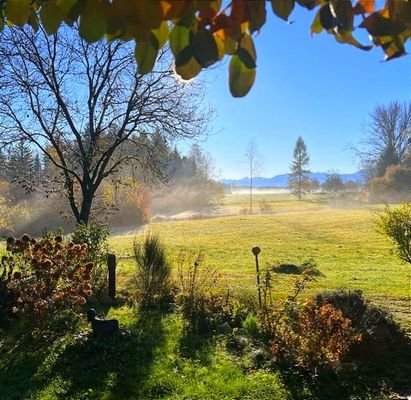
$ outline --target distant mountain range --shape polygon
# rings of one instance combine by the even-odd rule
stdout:
[[[287,187],[289,174],[279,174],[281,175],[276,175],[270,178],[262,177],[255,177],[253,180],[253,187]],[[219,182],[225,185],[237,187],[248,187],[250,184],[250,179],[247,177],[239,179],[220,179]],[[356,171],[358,172],[347,174],[340,174],[341,177],[344,183],[351,181],[362,183],[364,180],[363,171]],[[311,179],[316,178],[321,184],[327,179],[328,174],[324,172],[316,172],[314,173],[310,173],[309,175]]]

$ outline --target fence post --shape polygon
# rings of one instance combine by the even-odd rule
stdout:
[[[116,292],[116,258],[115,254],[108,254],[107,258],[108,270],[108,295],[113,299],[115,298]]]
[[[253,253],[255,257],[256,267],[256,271],[257,287],[259,304],[259,308],[261,311],[262,306],[261,289],[260,280],[260,276],[258,255],[259,255],[261,251],[260,247],[256,246],[252,248],[252,253]]]

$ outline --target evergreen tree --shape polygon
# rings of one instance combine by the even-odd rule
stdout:
[[[34,157],[33,163],[33,167],[34,177],[36,181],[40,181],[42,176],[43,169],[41,159],[39,153],[35,153],[37,154]]]
[[[14,183],[10,193],[11,197],[14,201],[20,201],[29,193],[36,178],[35,158],[31,147],[23,141],[19,141],[11,150],[10,152],[7,169],[7,180],[12,183]]]
[[[4,152],[0,150],[0,180],[7,180],[7,170],[8,160],[6,154],[4,154]]]
[[[15,147],[11,151],[9,159],[8,168],[9,173],[8,173],[10,181],[32,181],[35,175],[35,161],[34,156],[32,150],[28,144],[20,140]]]
[[[309,157],[306,146],[301,136],[297,139],[293,154],[293,158],[292,162],[290,166],[290,171],[288,185],[292,192],[297,196],[298,200],[301,200],[309,181],[308,175],[310,171],[307,169],[309,162]]]

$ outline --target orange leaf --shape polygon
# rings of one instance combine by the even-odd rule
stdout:
[[[371,13],[374,11],[375,5],[375,0],[359,0],[355,7],[354,8],[354,13],[357,14]]]

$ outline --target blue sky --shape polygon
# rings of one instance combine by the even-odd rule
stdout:
[[[358,168],[358,162],[347,149],[351,143],[358,143],[361,137],[361,127],[370,111],[378,104],[384,104],[394,100],[409,101],[411,91],[411,56],[383,63],[383,52],[378,48],[365,52],[348,45],[338,44],[332,36],[325,33],[311,37],[309,30],[314,14],[298,7],[292,15],[293,24],[288,24],[273,15],[270,9],[268,21],[255,41],[258,56],[256,81],[251,91],[244,99],[231,98],[228,87],[228,66],[227,61],[215,69],[200,74],[207,82],[207,100],[215,108],[217,115],[211,123],[213,133],[202,145],[212,156],[222,178],[238,178],[248,175],[244,155],[248,141],[255,137],[264,160],[263,176],[271,176],[288,171],[296,138],[301,135],[306,143],[311,160],[309,168],[313,171],[325,171],[336,168],[339,172],[355,172]],[[363,43],[368,41],[367,36],[362,35]]]

